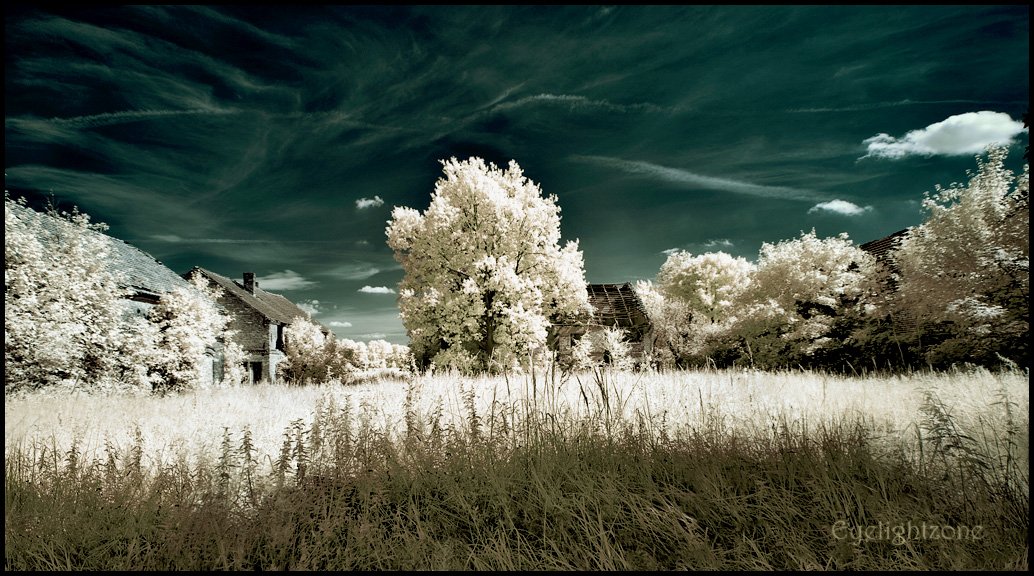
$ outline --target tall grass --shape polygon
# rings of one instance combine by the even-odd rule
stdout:
[[[916,568],[1026,568],[1029,497],[1029,375],[980,371],[854,378],[807,372],[768,373],[735,371],[616,373],[605,370],[571,375],[558,373],[475,378],[447,375],[365,383],[359,386],[257,387],[202,391],[159,398],[26,397],[5,402],[5,564],[8,569],[200,569],[223,568],[405,569]],[[892,529],[921,524],[980,530],[980,538],[892,538]],[[868,538],[865,527],[888,527],[887,537]]]

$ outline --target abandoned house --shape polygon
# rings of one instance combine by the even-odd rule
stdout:
[[[162,296],[177,289],[183,289],[197,294],[206,300],[209,299],[182,277],[149,254],[121,240],[90,229],[87,234],[95,235],[106,244],[108,251],[106,259],[108,270],[117,280],[119,287],[129,291],[121,302],[123,306],[123,317],[127,319],[133,316],[146,316]],[[5,201],[5,208],[11,210],[23,221],[42,228],[46,233],[59,234],[62,226],[70,226],[66,221],[36,211],[13,201]],[[223,376],[222,343],[214,340],[206,345],[206,355],[209,361],[205,364],[205,375],[203,380],[207,383],[219,383]],[[45,244],[45,236],[39,239]],[[216,303],[217,308],[223,308]]]
[[[229,328],[235,332],[233,338],[244,350],[247,355],[248,380],[251,384],[263,381],[276,382],[277,365],[285,358],[284,345],[284,328],[298,317],[311,318],[307,313],[283,296],[267,292],[259,288],[254,273],[244,273],[241,281],[237,281],[196,266],[184,275],[185,279],[201,276],[212,286],[218,287],[223,294],[216,299],[232,318]],[[317,322],[324,334],[331,336],[332,332]]]
[[[592,308],[591,316],[553,325],[550,331],[550,345],[556,351],[561,362],[570,361],[573,347],[585,334],[610,327],[616,327],[624,330],[633,360],[638,364],[646,360],[652,352],[654,336],[652,326],[643,304],[631,283],[626,282],[622,284],[587,284],[589,302]],[[607,362],[606,352],[599,351],[595,360]]]

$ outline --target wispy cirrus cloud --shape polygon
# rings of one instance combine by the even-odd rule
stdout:
[[[912,155],[921,155],[925,156],[942,155],[946,156],[979,154],[990,144],[1008,144],[1019,134],[1025,130],[1021,122],[1014,120],[1009,114],[990,111],[979,111],[950,116],[945,120],[931,124],[924,128],[910,131],[900,138],[881,133],[862,141],[867,147],[867,154],[859,159],[871,157],[878,158],[900,159]]]
[[[592,112],[599,111],[611,113],[650,112],[656,112],[665,111],[665,109],[656,105],[648,103],[616,104],[606,100],[592,100],[584,96],[577,95],[541,93],[537,95],[524,97],[514,101],[496,104],[491,110],[500,111],[536,104],[557,105],[566,107],[573,112]]]
[[[190,110],[140,110],[124,111],[66,118],[53,118],[49,121],[55,124],[71,126],[82,129],[145,121],[162,118],[189,115],[187,116],[208,115],[224,115],[236,113],[235,111],[218,109],[194,109]]]
[[[150,238],[170,243],[210,244],[272,244],[276,245],[287,244],[322,244],[333,243],[333,241],[323,240],[286,240],[256,239],[226,238],[196,238],[190,237],[186,238],[171,234],[159,234],[155,235],[151,235]]]
[[[848,216],[857,216],[869,211],[874,210],[872,206],[861,207],[851,202],[837,199],[817,204],[807,211],[808,213],[823,212],[830,212]]]
[[[365,280],[381,272],[382,269],[366,262],[353,262],[339,265],[320,274],[341,280]]]
[[[769,198],[805,201],[829,201],[826,195],[815,191],[781,186],[769,186],[699,174],[678,168],[672,168],[642,161],[632,161],[610,157],[573,155],[569,158],[575,161],[596,164],[621,170],[627,173],[640,175],[680,185],[689,188],[719,190],[740,194]]]
[[[888,101],[842,106],[799,108],[785,110],[789,113],[818,113],[841,112],[858,112],[881,109],[902,107],[919,105],[924,106],[946,104],[986,104],[986,102],[974,100],[957,100],[914,101],[909,99],[905,99],[898,101]]]

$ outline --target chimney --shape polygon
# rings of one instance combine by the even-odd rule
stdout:
[[[254,291],[257,284],[255,281],[255,274],[252,272],[246,272],[243,274],[244,286],[245,290],[250,293],[254,295]]]

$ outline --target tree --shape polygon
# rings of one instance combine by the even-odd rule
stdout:
[[[70,214],[50,210],[45,216],[5,197],[5,391],[50,386],[66,381],[91,385],[130,386],[163,391],[200,386],[211,364],[210,349],[229,336],[223,331],[228,320],[214,305],[214,294],[183,288],[162,296],[146,317],[127,315],[122,302],[128,291],[120,287],[118,270],[113,269],[108,259],[110,239],[101,233],[107,226],[89,223],[89,216],[75,210]],[[229,363],[240,361],[240,348],[230,347]]]
[[[760,343],[771,351],[766,358],[770,362],[788,354],[811,355],[838,342],[832,335],[836,323],[847,318],[857,318],[875,312],[879,288],[876,279],[876,262],[873,256],[852,245],[846,234],[819,240],[813,229],[799,238],[774,244],[764,243],[760,251],[757,267],[749,288],[742,296],[735,331],[748,345],[754,342],[754,349],[747,353],[754,356]]]
[[[1025,164],[1022,174],[1018,178],[1003,166],[1008,152],[1007,147],[989,147],[986,162],[977,156],[978,171],[971,173],[968,184],[953,183],[948,189],[937,186],[934,194],[927,193],[922,205],[928,214],[923,224],[912,228],[894,255],[900,278],[899,301],[926,325],[942,323],[944,328],[954,333],[950,346],[957,361],[994,362],[996,353],[1013,357],[1024,365],[1029,365],[1026,341],[1029,330],[1029,165]]]
[[[660,366],[673,366],[693,354],[694,334],[691,327],[693,317],[689,305],[676,297],[668,296],[657,286],[650,281],[637,281],[635,290],[646,310],[655,337],[651,360]]]
[[[693,317],[712,323],[719,323],[727,318],[737,297],[750,283],[754,266],[742,257],[734,257],[723,252],[709,253],[693,256],[689,252],[678,251],[669,255],[659,272],[656,279],[661,289],[667,296],[679,299],[687,304]]]
[[[90,224],[88,215],[74,211],[70,214],[51,209],[47,216],[36,213],[20,202],[13,202],[5,195],[5,393],[16,389],[43,387],[69,380],[76,383],[96,383],[113,375],[117,368],[115,351],[121,348],[125,339],[120,321],[122,310],[119,300],[125,293],[103,262],[109,248],[104,237],[93,232],[107,229],[103,224]]]
[[[412,208],[395,207],[387,229],[388,243],[406,274],[399,286],[400,315],[411,339],[411,350],[422,368],[431,363],[478,371],[509,365],[545,343],[550,319],[589,310],[582,256],[576,240],[560,247],[560,210],[553,195],[544,198],[538,185],[526,178],[514,160],[505,171],[476,157],[461,162],[453,158],[443,162],[445,176],[437,181],[430,205],[423,214]]]
[[[152,387],[156,390],[165,391],[197,388],[206,384],[210,376],[211,360],[215,353],[213,347],[219,340],[229,340],[224,334],[230,319],[215,306],[215,292],[209,292],[202,279],[196,276],[193,290],[179,288],[160,297],[157,304],[148,312],[148,319],[153,328],[150,348],[153,352],[147,362]],[[231,348],[230,363],[236,363],[239,359],[234,357],[236,348]]]
[[[356,357],[355,350],[345,341],[339,341],[323,332],[320,326],[307,317],[299,316],[286,327],[284,333],[284,348],[287,358],[277,368],[284,380],[300,383],[324,383],[336,380],[343,382],[349,381],[355,369]]]
[[[634,361],[631,355],[631,347],[625,339],[626,335],[625,331],[617,327],[602,327],[604,328],[589,331],[582,336],[572,349],[572,367],[577,370],[585,370],[607,366],[620,370],[629,370],[633,368]]]
[[[750,284],[754,266],[742,257],[734,257],[723,252],[701,254],[696,256],[684,251],[670,253],[656,277],[657,288],[643,284],[641,295],[648,308],[657,339],[655,345],[655,358],[662,363],[675,362],[681,364],[705,362],[711,355],[714,341],[723,335],[733,323],[734,306],[739,296]]]
[[[400,370],[406,370],[410,368],[409,351],[407,346],[392,344],[383,340],[373,340],[369,342],[355,341],[348,339],[342,339],[342,344],[354,351],[356,367],[364,371],[393,369]]]

